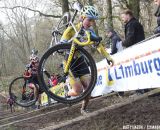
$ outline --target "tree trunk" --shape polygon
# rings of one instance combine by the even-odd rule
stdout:
[[[69,7],[68,3],[69,5],[68,0],[60,0],[62,5],[62,14],[66,13],[64,12],[69,12]]]
[[[93,0],[88,0],[89,5],[93,6]]]
[[[109,28],[113,28],[113,24],[112,11],[112,1],[110,0],[106,0],[106,4],[107,14],[107,23]]]
[[[6,68],[5,59],[5,55],[4,51],[5,53],[4,39],[4,34],[2,31],[2,35],[0,37],[0,43],[1,41],[0,46],[1,44],[0,49],[1,47],[0,54],[0,62],[1,60],[0,69],[0,75],[5,74],[6,74],[7,69]]]
[[[65,12],[69,12],[69,4],[68,0],[60,0],[60,1],[62,5],[62,16]],[[65,20],[62,22],[66,23],[67,21],[67,19],[63,19]]]
[[[132,11],[135,17],[135,18],[139,19],[140,5],[140,0],[129,0],[129,7]]]

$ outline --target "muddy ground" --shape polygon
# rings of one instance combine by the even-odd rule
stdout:
[[[159,127],[157,130],[160,130],[160,100],[160,96],[155,96],[153,97],[149,97],[135,102],[122,107],[111,110],[109,110],[98,115],[93,117],[84,119],[77,123],[73,123],[70,125],[68,125],[58,129],[59,130],[113,130],[132,129],[147,130],[147,126],[153,129],[151,130],[155,130],[153,127]],[[71,107],[63,108],[63,107],[58,110],[51,110],[54,111],[47,114],[47,113],[41,116],[35,117],[31,119],[15,123],[12,125],[8,127],[3,128],[1,129],[10,130],[36,130],[40,128],[44,128],[49,126],[52,125],[56,125],[73,119],[79,116],[81,116],[80,111],[80,105],[76,104],[78,105],[74,105]],[[127,97],[121,98],[117,96],[112,96],[114,97],[107,97],[99,98],[98,100],[96,99],[90,102],[89,107],[90,112],[93,112],[100,109],[117,103],[124,102],[129,98]]]
[[[147,98],[116,109],[107,111],[107,112],[98,115],[98,116],[87,119],[82,121],[60,129],[59,130],[103,130],[115,130],[130,129],[149,130],[160,130],[160,96],[157,96],[153,97],[149,97]]]
[[[35,130],[40,128],[44,128],[51,125],[56,124],[63,122],[67,122],[65,121],[70,120],[77,117],[81,115],[80,112],[80,104],[78,104],[70,107],[64,108],[57,110],[53,110],[53,112],[49,112],[47,115],[47,113],[41,116],[36,117],[31,119],[19,122],[16,123],[8,127],[2,128],[3,129],[8,130],[6,129],[19,130]],[[104,107],[109,106],[112,104],[117,104],[115,103],[121,102],[121,99],[116,96],[115,97],[109,98],[106,99],[105,97],[97,99],[94,99],[90,102],[89,107],[90,112],[92,112]]]

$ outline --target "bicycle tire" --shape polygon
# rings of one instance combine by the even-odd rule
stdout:
[[[40,61],[38,71],[39,81],[45,92],[48,96],[57,101],[63,103],[70,104],[79,102],[85,98],[90,94],[91,94],[92,90],[93,90],[96,83],[97,77],[97,70],[95,62],[91,55],[83,48],[79,46],[76,46],[76,49],[84,54],[88,59],[90,64],[91,76],[91,80],[89,85],[87,89],[87,91],[86,91],[79,97],[72,100],[67,100],[64,98],[58,96],[50,92],[49,89],[48,89],[43,76],[43,71],[44,65],[47,59],[51,54],[52,56],[54,52],[60,49],[69,49],[71,48],[71,44],[59,44],[57,45],[56,45],[46,51],[42,57]]]
[[[33,99],[35,100],[33,100],[28,103],[24,102],[26,103],[23,103],[15,99],[15,94],[13,92],[13,87],[14,83],[18,80],[24,80],[23,86],[26,85],[26,81],[24,77],[23,76],[15,78],[10,84],[9,87],[9,94],[11,98],[13,98],[16,104],[23,107],[29,107],[34,105],[38,99],[39,95],[38,90],[38,88],[36,84],[34,84],[36,88],[37,92],[37,96]]]
[[[62,17],[60,19],[57,24],[57,28],[56,26],[55,30],[53,30],[52,34],[53,38],[51,43],[50,46],[51,48],[53,45],[53,43],[58,44],[59,44],[61,37],[64,31],[68,26],[69,24],[70,19],[71,21],[71,16],[69,12],[65,12],[67,13],[64,13]]]
[[[57,25],[57,29],[60,30],[62,28],[64,27],[62,26],[67,27],[68,26],[70,19],[71,21],[71,16],[69,12],[65,12],[61,18],[60,19]],[[63,21],[67,22],[62,24],[64,25],[60,26],[61,22],[65,22]]]

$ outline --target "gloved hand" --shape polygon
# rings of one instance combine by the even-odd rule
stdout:
[[[114,60],[110,57],[106,59],[108,64],[111,66],[115,65],[114,64]]]
[[[100,43],[102,39],[102,37],[92,37],[91,40],[92,41],[96,42],[91,46],[96,47],[100,44]]]
[[[102,37],[95,37],[91,36],[91,41],[94,41],[100,43],[102,41]]]

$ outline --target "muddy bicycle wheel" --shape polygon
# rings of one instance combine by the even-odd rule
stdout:
[[[87,74],[88,81],[87,85],[81,85],[80,92],[75,96],[71,96],[67,94],[72,90],[72,88],[76,86],[71,86],[70,81],[70,79],[68,79],[72,76],[68,73],[69,74],[64,74],[63,64],[66,59],[66,57],[70,51],[71,45],[72,44],[59,44],[49,49],[42,57],[39,64],[38,73],[39,77],[39,81],[43,87],[44,90],[49,96],[50,97],[59,102],[72,104],[81,101],[91,93],[95,85],[97,77],[97,71],[95,63],[93,59],[89,53],[86,50],[79,46],[76,46],[76,49],[74,54],[74,58],[73,58],[69,67],[70,72],[73,74],[75,80],[75,77],[81,79],[82,76],[86,76]],[[57,76],[57,84],[52,86],[53,87],[49,87],[48,83],[49,79],[45,76],[44,69],[51,75]]]
[[[31,88],[30,89],[27,82],[29,81],[27,80],[23,77],[19,77],[15,79],[14,79],[9,86],[9,93],[10,97],[14,100],[17,105],[24,107],[28,107],[34,105],[38,99],[39,95],[38,97],[38,89],[37,85],[34,84],[36,89],[35,92],[36,92],[35,94]]]

